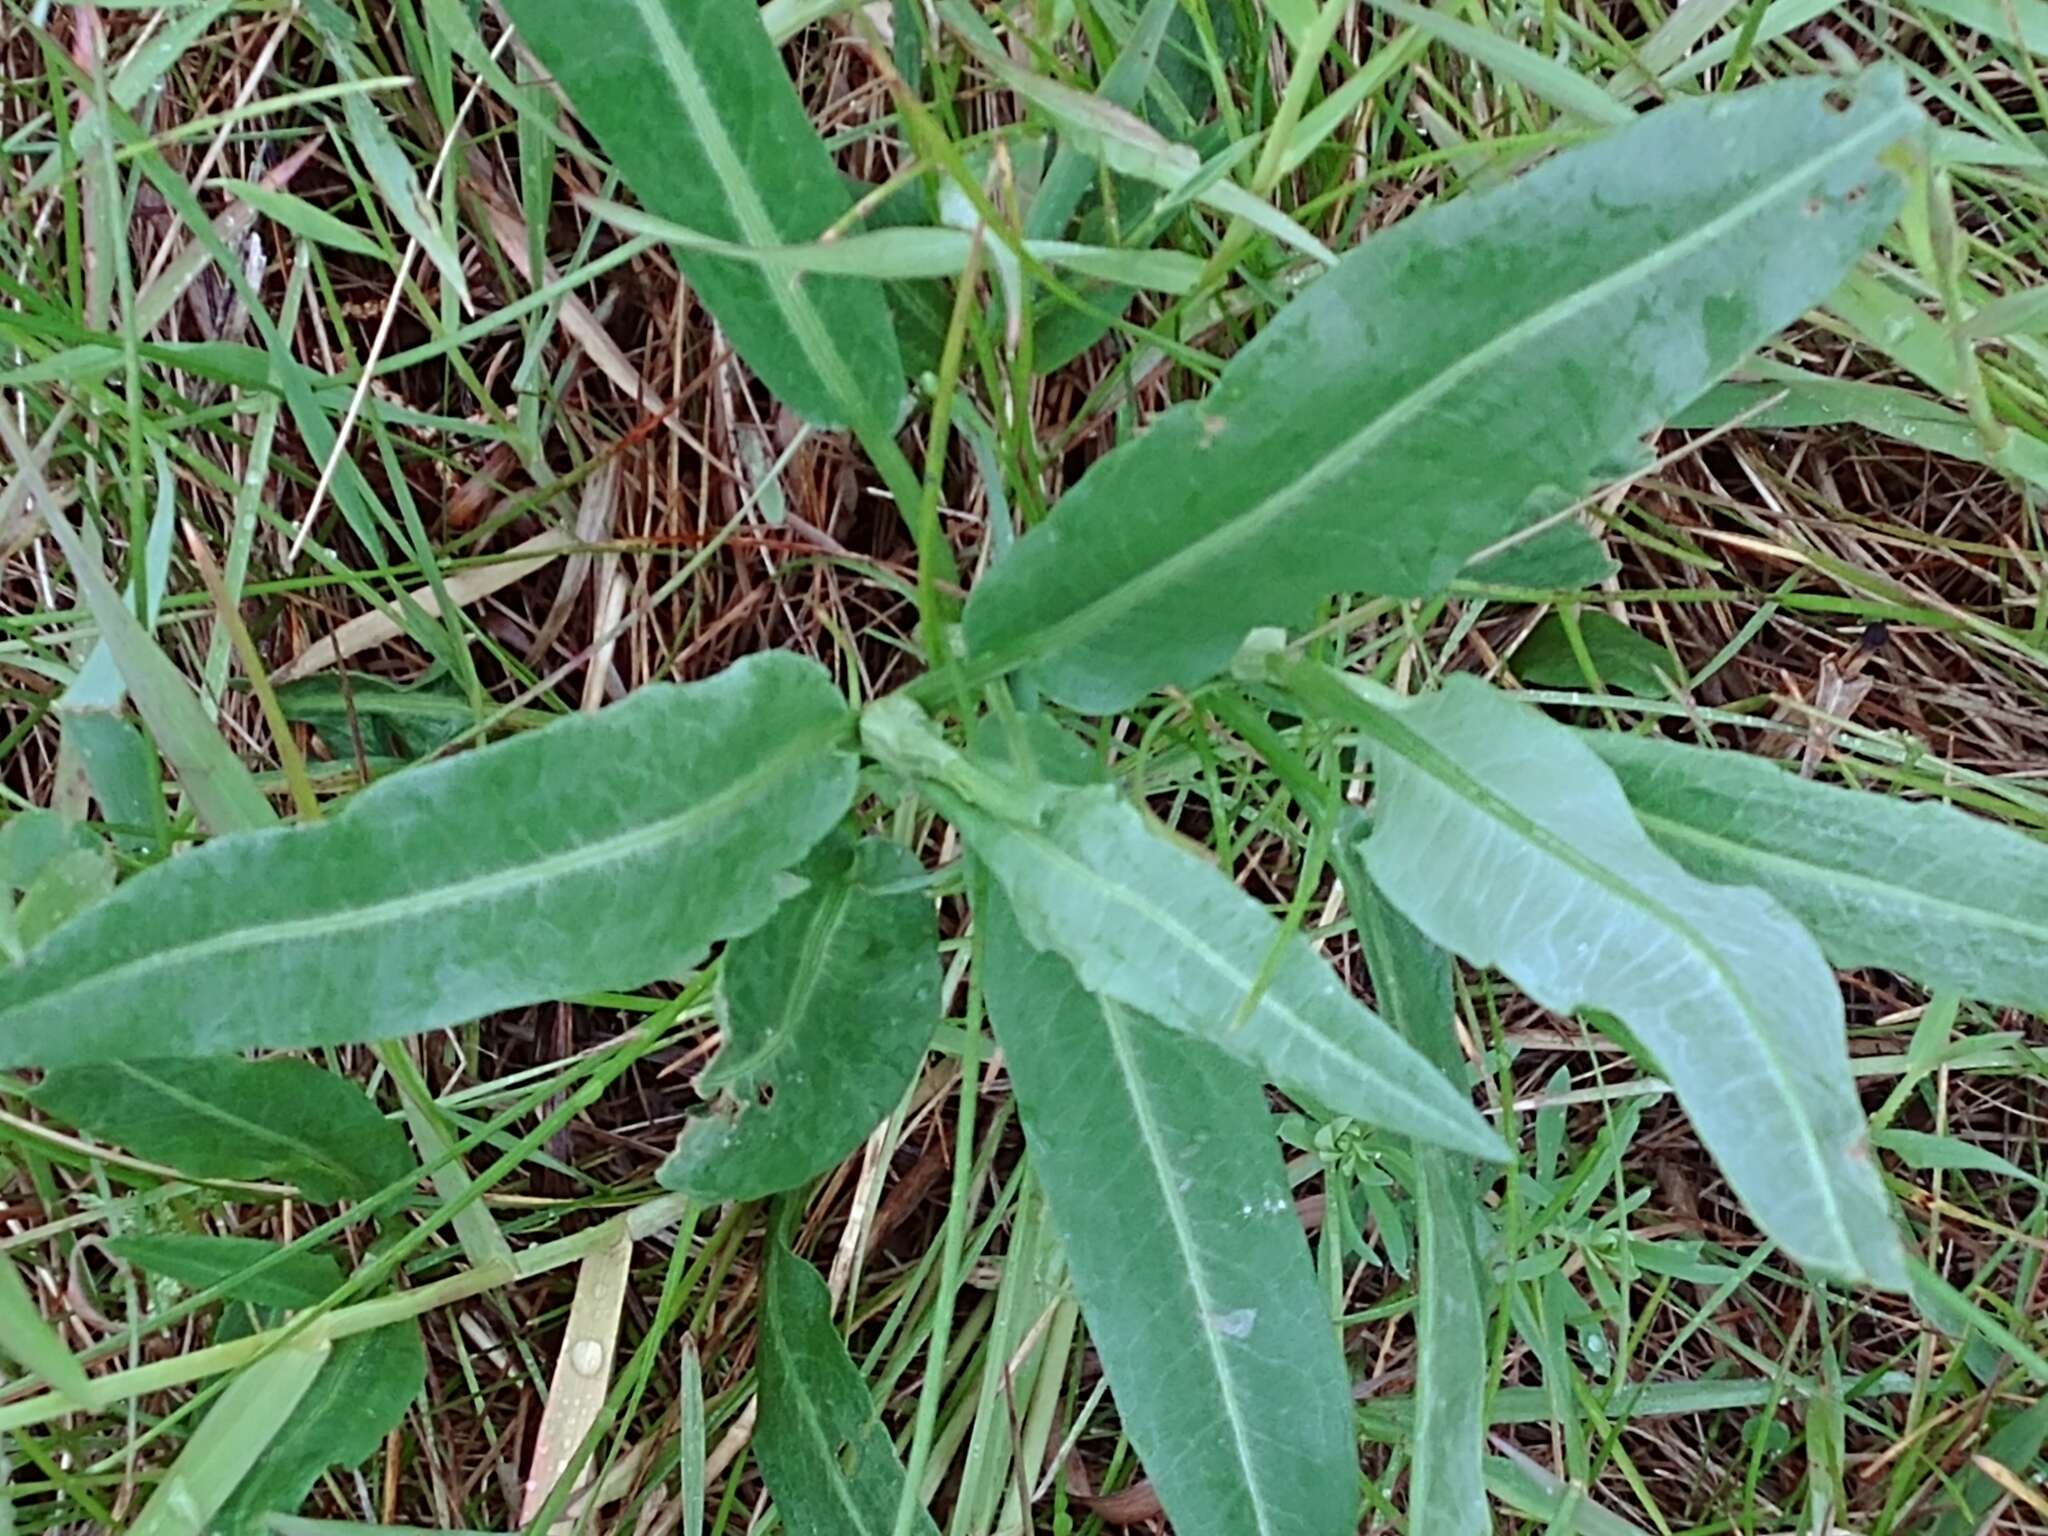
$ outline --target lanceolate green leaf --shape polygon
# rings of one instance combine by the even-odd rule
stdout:
[[[1347,1379],[1334,1331],[1321,1302],[1264,1099],[1255,1077],[1232,1057],[1083,990],[1065,960],[1028,944],[1002,896],[989,889],[977,893],[984,990],[1029,1140],[1032,1163],[1045,1187],[1091,1336],[1110,1379],[1120,1420],[1180,1536],[1340,1536],[1355,1529],[1358,1476]]]
[[[851,206],[848,196],[749,0],[507,0],[506,8],[528,47],[550,72],[640,202],[653,214],[729,242],[765,248],[813,241]],[[887,431],[894,424],[905,389],[901,365],[882,290],[873,283],[758,267],[721,257],[681,253],[683,270],[744,359],[778,398],[813,423]]]
[[[96,1402],[88,1377],[60,1336],[43,1316],[34,1296],[9,1257],[0,1254],[0,1351],[81,1408],[92,1408]]]
[[[1300,621],[1320,596],[1349,589],[1415,597],[1443,587],[1465,561],[1585,485],[1608,462],[1822,296],[1889,224],[1902,192],[1878,157],[1920,121],[1896,73],[1879,71],[1849,81],[1805,80],[1663,108],[1492,193],[1460,198],[1373,237],[1283,311],[1227,368],[1215,391],[1157,417],[1143,436],[1104,459],[974,592],[965,613],[972,648],[988,666],[1024,665],[1050,695],[1079,709],[1119,710],[1161,684],[1195,685],[1220,671],[1250,628]]]
[[[1501,1158],[1504,1146],[1461,1093],[1353,997],[1299,934],[1289,936],[1269,912],[1210,863],[1167,834],[1109,784],[1081,787],[1040,782],[990,757],[969,761],[947,748],[913,707],[885,700],[865,713],[862,728],[878,755],[907,771],[931,775],[925,790],[1002,887],[1030,944],[1062,955],[1088,990],[1221,1047],[1253,1065],[1268,1079],[1345,1114],[1484,1157]]]
[[[1469,1162],[1439,1148],[1418,1144],[1411,1150],[1418,1185],[1412,1192],[1418,1239],[1416,1415],[1408,1510],[1410,1529],[1442,1536],[1486,1536],[1492,1529],[1484,1481],[1487,1388],[1490,1381],[1487,1329],[1491,1307],[1474,1235],[1480,1195]],[[1338,834],[1337,865],[1366,955],[1376,999],[1385,1018],[1454,1082],[1463,1082],[1467,1069],[1454,1035],[1449,958],[1394,909],[1365,876],[1357,856],[1364,818],[1352,816]]]
[[[797,1186],[846,1158],[904,1094],[940,1018],[939,967],[934,909],[917,859],[895,843],[846,835],[830,838],[799,871],[811,884],[758,931],[727,946],[720,967],[721,1050],[695,1085],[714,1105],[690,1120],[659,1181],[709,1203],[756,1198]]]
[[[1753,888],[1712,885],[1689,874],[1649,842],[1612,775],[1575,733],[1465,676],[1416,701],[1368,702],[1325,668],[1281,663],[1277,672],[1310,710],[1363,727],[1371,743],[1377,793],[1375,827],[1363,854],[1374,883],[1423,933],[1474,963],[1499,968],[1538,1002],[1560,1013],[1595,1008],[1618,1017],[1657,1059],[1708,1147],[1759,1224],[1800,1262],[1849,1279],[1903,1288],[1905,1264],[1848,1066],[1842,998],[1815,942],[1772,898]]]
[[[219,1510],[208,1530],[218,1536],[268,1536],[270,1514],[296,1511],[321,1473],[331,1466],[355,1467],[377,1453],[426,1383],[426,1353],[417,1322],[407,1321],[337,1340],[326,1363],[268,1449]]]
[[[1838,968],[1880,967],[1904,974],[1932,989],[1954,991],[1985,1001],[2048,1014],[2048,844],[1954,808],[1817,784],[1755,757],[1636,737],[1588,732],[1585,741],[1615,773],[1645,829],[1662,849],[1702,879],[1754,885],[1766,890],[1802,921]]]
[[[34,1095],[38,1108],[63,1123],[196,1178],[281,1180],[295,1185],[306,1198],[319,1203],[364,1198],[418,1175],[403,1132],[377,1109],[357,1084],[305,1061],[280,1057],[254,1062],[232,1058],[115,1061],[59,1067],[47,1073]]]
[[[764,1476],[784,1526],[796,1536],[937,1536],[929,1515],[919,1510],[908,1533],[896,1533],[895,1518],[905,1475],[865,1383],[833,1325],[828,1291],[821,1277],[776,1234],[769,1239],[760,1327],[760,1405],[755,1444]]]
[[[151,1273],[164,1275],[196,1291],[221,1286],[221,1296],[266,1307],[300,1308],[319,1304],[342,1286],[344,1276],[332,1256],[318,1251],[286,1251],[262,1239],[194,1234],[136,1235],[106,1238],[104,1245],[115,1257]]]
[[[753,930],[785,894],[785,874],[847,810],[854,784],[845,703],[821,667],[780,652],[749,658],[707,683],[646,688],[616,707],[382,780],[325,824],[222,838],[142,874],[0,977],[0,1062],[49,1065],[372,1039],[440,1027],[500,1009],[604,987],[634,987],[693,965],[709,943]]]

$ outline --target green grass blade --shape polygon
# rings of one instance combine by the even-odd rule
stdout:
[[[847,212],[851,202],[749,0],[590,0],[568,8],[549,0],[508,0],[505,10],[649,212],[735,244],[766,247],[809,243]],[[812,423],[886,431],[894,423],[905,391],[901,363],[881,289],[850,279],[816,278],[685,252],[677,258],[741,356],[779,398]]]
[[[1637,439],[1835,286],[1845,268],[1887,227],[1903,193],[1879,156],[1921,121],[1896,74],[1879,71],[1849,82],[1797,81],[1717,101],[1673,104],[1549,162],[1497,193],[1460,198],[1372,238],[1284,310],[1228,367],[1210,395],[1157,416],[1142,437],[1100,461],[1036,531],[975,587],[964,616],[972,649],[990,669],[1017,666],[1062,703],[1092,711],[1120,710],[1160,684],[1195,685],[1222,670],[1250,628],[1302,621],[1317,598],[1341,590],[1416,597],[1440,589],[1470,557],[1529,523],[1531,498],[1582,489],[1631,451]]]
[[[246,767],[216,731],[188,682],[163,654],[105,574],[99,560],[44,486],[32,451],[6,412],[0,412],[0,441],[17,460],[46,510],[45,525],[60,546],[76,583],[132,698],[206,826],[216,832],[242,831],[272,825],[277,818]]]
[[[1905,1259],[1850,1075],[1841,991],[1817,944],[1774,899],[1754,888],[1711,885],[1691,875],[1648,840],[1612,775],[1574,732],[1464,675],[1420,700],[1369,702],[1336,674],[1308,663],[1279,663],[1274,675],[1317,716],[1364,729],[1371,745],[1379,807],[1363,857],[1373,882],[1424,934],[1473,963],[1500,969],[1540,1004],[1562,1014],[1590,1008],[1620,1018],[1670,1079],[1702,1139],[1762,1228],[1805,1265],[1855,1281],[1903,1289]]]
[[[81,1408],[92,1408],[97,1400],[85,1372],[52,1326],[45,1320],[35,1300],[12,1260],[0,1255],[0,1350]]]
[[[1831,962],[1842,970],[1878,967],[1903,973],[1931,989],[2048,1014],[2048,844],[1958,809],[1815,783],[1753,756],[1615,734],[1586,732],[1581,738],[1617,776],[1637,815],[1659,847],[1701,879],[1756,886],[1770,893],[1815,935]]]
[[[712,1106],[692,1117],[659,1177],[665,1187],[690,1193],[707,1204],[760,1197],[796,1187],[844,1160],[902,1097],[941,1018],[940,980],[934,911],[916,858],[892,842],[841,835],[827,840],[799,870],[810,887],[779,910],[775,921],[727,946],[720,968],[722,1046],[695,1086]]]
[[[1187,1536],[1347,1533],[1356,1526],[1357,1476],[1346,1374],[1320,1299],[1262,1092],[1249,1070],[1209,1044],[1178,1035],[1115,1003],[1089,995],[1060,956],[1031,948],[1003,897],[988,889],[976,901],[989,1012],[1004,1050],[1036,1171],[1045,1186],[1089,1331],[1111,1381],[1122,1424],[1177,1530]]]
[[[284,1345],[246,1368],[230,1382],[159,1482],[129,1531],[129,1536],[211,1536],[217,1515],[246,1476],[259,1466],[326,1364],[333,1348],[322,1339]]]
[[[335,1341],[327,1362],[255,1467],[224,1503],[210,1529],[222,1536],[268,1536],[273,1512],[289,1513],[300,1505],[321,1473],[331,1467],[356,1467],[379,1452],[391,1430],[400,1423],[426,1383],[426,1354],[418,1323],[407,1321]]]
[[[784,895],[783,876],[848,809],[854,764],[841,746],[851,724],[838,688],[816,663],[776,652],[751,657],[703,684],[646,687],[621,705],[382,780],[324,824],[221,840],[141,874],[0,978],[0,1057],[49,1066],[149,1055],[192,1055],[392,1037],[583,991],[633,986],[692,967],[711,942],[753,929]]]

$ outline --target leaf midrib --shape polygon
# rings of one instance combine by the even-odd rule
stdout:
[[[770,248],[784,243],[754,183],[716,113],[708,110],[709,98],[693,56],[658,0],[634,0],[634,5],[653,42],[655,52],[737,218],[751,245]],[[866,425],[869,413],[847,362],[831,338],[830,331],[795,275],[766,267],[762,277],[808,360],[853,425]]]
[[[1260,1536],[1267,1536],[1273,1528],[1267,1514],[1267,1503],[1258,1475],[1258,1463],[1249,1445],[1249,1431],[1237,1399],[1236,1374],[1221,1346],[1212,1320],[1219,1314],[1203,1273],[1200,1255],[1178,1185],[1170,1173],[1170,1164],[1143,1076],[1134,1059],[1122,1006],[1106,996],[1096,996],[1132,1111],[1132,1118],[1154,1172],[1160,1200],[1183,1258],[1183,1269],[1197,1306],[1197,1327],[1218,1383],[1219,1394],[1228,1425],[1234,1457],[1242,1471]]]
[[[1957,920],[2004,931],[2034,945],[2048,947],[2048,924],[2026,921],[1989,907],[1972,906],[1917,888],[1894,885],[1852,870],[1775,852],[1631,805],[1645,827],[1678,840],[1723,850],[1733,861],[1799,871],[1832,884],[1852,886],[1876,898],[1895,899],[1901,891],[1909,891],[1915,903],[1953,916]]]
[[[286,921],[241,928],[142,955],[111,968],[93,970],[66,985],[0,1007],[0,1018],[18,1008],[59,1006],[65,999],[103,987],[140,982],[153,974],[259,947],[359,931],[410,918],[424,919],[447,908],[459,908],[472,898],[488,898],[523,889],[637,854],[685,836],[700,822],[713,821],[798,766],[805,757],[820,754],[846,727],[836,716],[830,725],[796,736],[752,771],[685,811],[541,859],[353,908],[326,911]]]
[[[1064,867],[1108,893],[1116,903],[1154,925],[1248,997],[1252,993],[1256,978],[1245,976],[1220,953],[1199,941],[1199,937],[1169,913],[1158,909],[1128,887],[1108,879],[1090,865],[1072,855],[1037,828],[1006,821],[1001,823],[1009,832],[1034,844],[1048,861]],[[1343,1075],[1357,1076],[1361,1064],[1301,1017],[1270,985],[1261,992],[1257,1012],[1270,1010],[1287,1024],[1289,1036],[1308,1043],[1316,1054],[1335,1062]],[[1385,1079],[1379,1080],[1380,1090],[1447,1131],[1455,1131],[1433,1107]],[[1212,1042],[1230,1049],[1228,1037],[1215,1037]],[[1412,1050],[1396,1038],[1394,1044]],[[1367,1010],[1352,1000],[1363,1014]]]
[[[1811,177],[1862,151],[1868,141],[1895,132],[1909,120],[1913,108],[1904,104],[1859,132],[1674,242],[1518,322],[1446,365],[1314,462],[1303,473],[1232,520],[1192,540],[1135,577],[1052,624],[1030,633],[1042,655],[1065,652],[1114,621],[1120,609],[1136,607],[1172,586],[1188,570],[1225,557],[1365,453],[1439,401],[1443,395],[1523,341],[1532,341],[1646,274],[1684,258]]]
[[[1809,1127],[1784,1070],[1783,1059],[1769,1031],[1758,1027],[1748,995],[1712,944],[1689,923],[1655,897],[1617,877],[1467,773],[1449,757],[1391,714],[1359,700],[1349,713],[1361,726],[1448,792],[1625,905],[1635,907],[1670,930],[1702,962],[1734,1002],[1753,1046],[1769,1069],[1769,1081],[1791,1113],[1788,1117],[1818,1176],[1811,1182],[1819,1191],[1845,1252],[1853,1255],[1857,1248],[1836,1198],[1832,1179],[1826,1176],[1828,1160]],[[1337,683],[1336,690],[1349,696],[1350,690]]]
[[[815,1458],[824,1470],[823,1480],[850,1518],[853,1530],[864,1535],[876,1529],[868,1524],[839,1462],[835,1449],[836,1437],[827,1433],[816,1395],[793,1389],[789,1394],[799,1420],[809,1432],[810,1439],[815,1442]],[[783,1337],[781,1352],[789,1386],[795,1387],[795,1352],[793,1340]],[[771,1307],[769,1329],[771,1339],[784,1333],[774,1320],[774,1311]]]
[[[289,1150],[324,1170],[342,1187],[360,1187],[362,1180],[355,1176],[355,1171],[313,1146],[274,1129],[226,1112],[214,1103],[192,1094],[162,1079],[143,1072],[134,1062],[116,1059],[107,1064],[189,1111],[256,1139],[265,1140]]]

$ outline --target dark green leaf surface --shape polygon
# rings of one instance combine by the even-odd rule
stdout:
[[[1120,1420],[1181,1536],[1342,1536],[1355,1528],[1358,1476],[1346,1372],[1316,1284],[1263,1094],[1252,1072],[1226,1054],[1083,990],[1065,960],[1028,944],[1002,896],[989,889],[977,894],[985,992],[1029,1140],[1032,1164],[1044,1185],[1091,1336],[1111,1381]]]
[[[1590,1008],[1616,1016],[1662,1066],[1705,1143],[1758,1223],[1801,1263],[1853,1280],[1902,1288],[1905,1264],[1848,1066],[1843,1007],[1833,974],[1815,943],[1779,904],[1755,888],[1712,885],[1693,877],[1649,842],[1615,780],[1577,734],[1467,676],[1452,677],[1441,691],[1410,701],[1368,703],[1327,670],[1295,663],[1282,674],[1310,710],[1364,727],[1371,741],[1377,792],[1374,831],[1363,852],[1372,881],[1424,934],[1473,963],[1500,969],[1540,1004],[1562,1014]]]
[[[329,1466],[354,1467],[376,1454],[425,1384],[426,1356],[418,1325],[409,1321],[336,1340],[327,1360],[281,1430],[206,1527],[213,1536],[268,1536],[270,1513],[291,1513],[302,1504],[316,1479]]]
[[[1437,1536],[1486,1536],[1492,1529],[1484,1481],[1486,1406],[1490,1380],[1488,1283],[1474,1238],[1481,1197],[1468,1160],[1419,1142],[1411,1149],[1417,1178],[1413,1207],[1418,1239],[1416,1415],[1408,1510],[1411,1529]],[[1354,818],[1339,834],[1338,867],[1365,952],[1376,998],[1385,1018],[1454,1082],[1463,1083],[1468,1071],[1454,1034],[1450,957],[1431,943],[1375,890],[1357,860],[1362,818]]]
[[[792,1536],[892,1536],[905,1474],[864,1382],[832,1322],[827,1288],[817,1272],[775,1235],[769,1241],[760,1328],[760,1410],[753,1442],[778,1514]],[[919,1510],[907,1536],[937,1536],[929,1515]]]
[[[850,208],[850,200],[749,0],[507,0],[506,8],[526,44],[554,78],[647,211],[723,240],[755,247],[811,242]],[[778,398],[812,423],[889,429],[904,395],[902,367],[882,290],[872,283],[767,270],[724,258],[678,253],[678,262],[743,359]]]
[[[1266,1078],[1345,1114],[1484,1157],[1501,1158],[1503,1144],[1460,1093],[1355,998],[1299,934],[1288,936],[1269,912],[1202,857],[1168,835],[1112,787],[1027,784],[990,759],[978,775],[1010,804],[997,810],[935,783],[927,791],[1002,886],[1030,943],[1063,955],[1084,987],[1182,1032],[1208,1040],[1255,1066]]]
[[[111,1254],[148,1272],[166,1276],[198,1292],[221,1284],[223,1297],[268,1307],[301,1308],[318,1304],[338,1290],[344,1278],[333,1257],[318,1251],[282,1252],[276,1244],[261,1239],[206,1235],[160,1234],[108,1238],[104,1245]],[[258,1263],[283,1253],[257,1273],[249,1273]]]
[[[1759,758],[1645,738],[1589,732],[1585,741],[1614,772],[1646,830],[1663,850],[1701,879],[1760,886],[1799,918],[1838,968],[1880,967],[1905,974],[1930,989],[1955,991],[1972,998],[2048,1014],[2048,844],[1955,808],[1814,783]]]
[[[689,967],[712,941],[752,931],[782,896],[784,875],[846,811],[854,785],[845,702],[817,664],[779,653],[750,657],[707,683],[646,687],[618,706],[381,780],[322,825],[224,837],[140,875],[0,978],[0,1063],[49,1065],[375,1039],[440,1027],[506,1008],[602,988],[630,988]]]
[[[196,1178],[273,1179],[295,1184],[306,1198],[318,1203],[369,1196],[418,1172],[402,1130],[383,1116],[357,1085],[310,1063],[283,1057],[254,1062],[231,1058],[129,1061],[62,1067],[50,1071],[34,1094],[37,1105],[54,1119]]]
[[[1581,641],[1594,672],[1591,679],[1573,647],[1568,627],[1556,611],[1543,619],[1511,657],[1510,666],[1519,680],[1538,687],[1583,690],[1592,689],[1594,677],[1608,690],[1661,699],[1670,692],[1662,677],[1677,676],[1679,669],[1663,648],[1607,613],[1588,609],[1576,615]]]
[[[760,929],[727,947],[720,966],[721,1049],[695,1085],[714,1105],[691,1119],[659,1179],[706,1202],[751,1199],[791,1188],[834,1166],[855,1149],[904,1094],[940,1017],[938,939],[932,899],[917,886],[924,871],[914,856],[893,842],[842,835],[828,839],[799,871],[811,884]]]
[[[1825,294],[1892,220],[1902,190],[1878,156],[1921,121],[1896,73],[1878,71],[1850,81],[1811,79],[1664,107],[1590,145],[1563,153],[1500,191],[1460,198],[1373,237],[1288,307],[1233,361],[1207,398],[1175,407],[1098,465],[974,592],[965,614],[972,650],[990,663],[1022,666],[1051,696],[1078,709],[1116,711],[1162,684],[1195,685],[1223,669],[1250,628],[1302,621],[1320,596],[1352,589],[1415,597],[1442,588],[1468,559],[1581,488],[1605,464]]]

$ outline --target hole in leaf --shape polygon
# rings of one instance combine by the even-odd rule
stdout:
[[[774,1084],[765,1081],[755,1088],[755,1100],[761,1108],[766,1109],[772,1105],[775,1094]]]
[[[1844,88],[1837,87],[1826,92],[1823,97],[1823,103],[1827,110],[1838,114],[1847,112],[1854,103],[1853,93]]]

